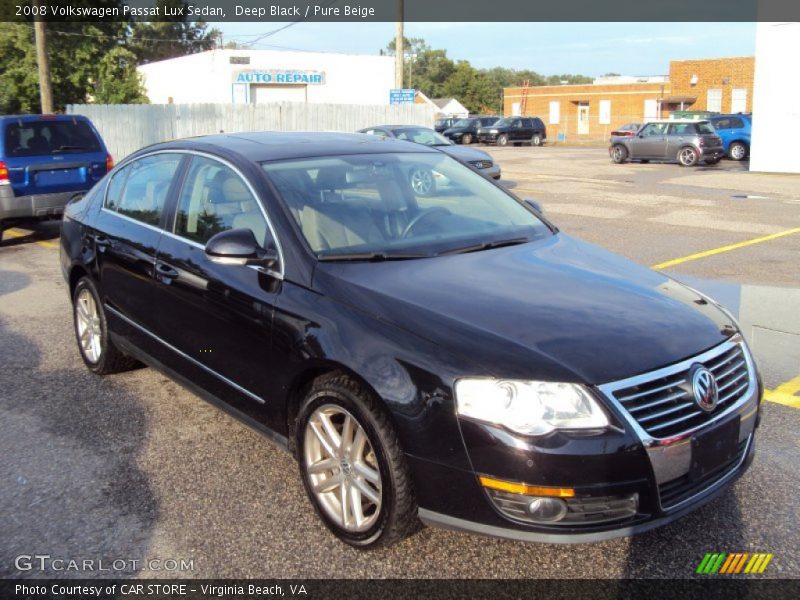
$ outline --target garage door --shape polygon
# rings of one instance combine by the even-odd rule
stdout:
[[[302,85],[252,85],[250,92],[251,103],[264,103],[285,101],[302,102],[306,102],[306,86]]]

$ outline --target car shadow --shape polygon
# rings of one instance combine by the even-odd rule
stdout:
[[[631,537],[625,564],[621,576],[626,579],[643,578],[685,578],[704,577],[695,573],[706,553],[732,553],[745,551],[749,548],[744,535],[742,517],[735,488],[744,484],[740,482],[727,490],[720,497],[669,525]]]
[[[5,230],[0,240],[0,247],[8,247],[34,243],[38,241],[46,241],[58,239],[60,235],[60,221],[51,221],[53,220],[30,223],[21,223]],[[19,231],[24,232],[20,236]]]
[[[130,576],[136,574],[147,554],[158,513],[158,501],[145,473],[137,467],[137,456],[147,437],[147,416],[135,397],[110,377],[101,379],[87,371],[76,357],[64,367],[64,356],[47,355],[38,342],[22,334],[8,321],[0,318],[0,429],[0,504],[3,516],[0,526],[0,577],[29,578],[53,577],[66,578]],[[19,276],[9,288],[3,272],[0,293],[7,293],[27,282]],[[70,559],[82,564],[83,559],[95,561],[85,570],[63,568]],[[35,555],[49,555],[53,559],[63,559],[65,563],[36,562]],[[100,571],[98,561],[102,560],[107,568],[116,559],[124,560],[108,571]]]

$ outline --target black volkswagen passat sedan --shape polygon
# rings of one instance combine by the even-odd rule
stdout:
[[[74,306],[74,326],[80,352],[88,368],[101,376],[131,367],[138,361],[156,368],[270,436],[297,456],[302,482],[319,517],[341,540],[361,548],[391,543],[412,532],[421,522],[520,540],[576,542],[627,535],[672,521],[713,497],[744,472],[751,460],[762,391],[753,360],[733,318],[713,301],[663,275],[560,232],[529,204],[445,154],[419,145],[358,135],[252,133],[212,136],[149,146],[126,159],[84,197],[67,206],[61,241],[61,262]],[[407,174],[418,168],[434,169],[451,183],[432,195],[416,196]]]

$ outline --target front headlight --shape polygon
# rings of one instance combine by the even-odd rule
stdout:
[[[576,384],[547,382],[486,379],[461,379],[456,382],[455,391],[458,415],[503,426],[515,432],[526,435],[544,435],[556,429],[598,429],[609,425],[607,417],[597,402],[584,387]]]
[[[491,129],[490,128],[489,133],[494,134],[496,134],[500,132],[496,129]]]

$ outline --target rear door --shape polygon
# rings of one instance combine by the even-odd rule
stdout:
[[[533,120],[529,118],[523,118],[522,121],[522,139],[525,141],[529,141],[532,139],[534,130]]]
[[[697,133],[697,129],[695,123],[676,123],[670,124],[667,137],[666,157],[670,158],[674,158],[677,154],[680,148],[688,144],[692,143]]]
[[[37,120],[23,119],[7,119],[3,133],[6,162],[9,172],[9,179],[16,196],[87,191],[106,174],[106,151],[96,132],[86,120],[77,118],[68,119],[43,117]]]
[[[173,190],[183,157],[179,154],[166,152],[135,159],[113,174],[109,181],[104,202],[88,235],[87,244],[94,248],[104,304],[110,308],[109,320],[116,318],[151,330],[155,325],[155,311],[153,307],[154,268],[157,248],[163,229],[167,199]]]
[[[261,205],[249,183],[231,163],[207,155],[192,155],[178,198],[173,224],[160,241],[155,269],[157,283],[155,287],[154,304],[157,308],[157,336],[178,351],[184,361],[177,367],[194,380],[206,378],[204,386],[239,409],[254,416],[260,413],[274,383],[271,340],[273,310],[282,282],[282,275],[247,266],[211,262],[203,249],[212,235],[231,229],[250,228],[263,247],[276,247],[273,234]]]

